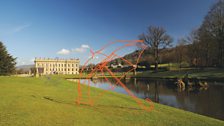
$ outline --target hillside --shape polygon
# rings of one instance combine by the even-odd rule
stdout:
[[[165,63],[176,62],[175,56],[176,58],[176,51],[174,46],[173,48],[161,49],[159,50],[160,54],[159,53],[160,58],[160,62],[161,64]],[[140,59],[139,63],[148,64],[153,64],[154,62],[153,54],[150,48],[147,48],[143,53]],[[124,56],[122,57],[125,58],[127,60],[132,61],[130,62],[135,63],[138,55],[139,55],[139,51],[137,50],[131,53],[127,54]],[[120,63],[124,65],[128,65],[126,63],[119,58],[117,58],[113,60],[109,63],[109,65],[111,64],[115,64]],[[187,48],[187,46],[185,46],[182,48]]]

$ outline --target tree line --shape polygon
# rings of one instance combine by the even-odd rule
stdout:
[[[143,40],[149,47],[148,51],[151,55],[147,57],[150,58],[154,61],[152,62],[155,66],[155,72],[159,71],[158,70],[158,64],[162,62],[175,62],[180,64],[180,68],[182,62],[186,62],[192,67],[224,67],[224,0],[220,0],[213,5],[210,9],[208,13],[205,17],[201,25],[198,29],[194,30],[186,37],[179,39],[176,46],[173,48],[166,48],[171,46],[173,40],[171,36],[167,34],[166,30],[162,27],[156,26],[149,26],[146,33],[143,33],[138,36],[139,39]],[[162,53],[165,51],[167,53]],[[146,60],[148,58],[143,58]]]

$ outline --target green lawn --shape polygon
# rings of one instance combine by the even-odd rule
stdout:
[[[106,92],[100,100],[96,102],[94,106],[78,105],[74,102],[77,96],[77,83],[68,81],[58,77],[55,76],[51,77],[30,78],[10,77],[0,77],[0,126],[87,126],[92,125],[96,126],[100,125],[105,126],[116,125],[137,125],[144,126],[142,125],[153,126],[224,126],[224,121],[219,120],[203,116],[189,112],[158,104],[155,104],[154,110],[150,112],[138,109],[132,109],[138,107],[134,101],[128,96],[111,92]],[[102,90],[91,87],[92,95],[96,95],[97,93],[102,92]],[[86,91],[87,87],[83,87],[84,92]]]

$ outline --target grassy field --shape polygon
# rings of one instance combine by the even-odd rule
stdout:
[[[150,126],[217,126],[224,126],[224,121],[219,120],[203,116],[189,112],[158,104],[155,104],[155,108],[151,112],[147,112],[140,109],[132,109],[134,108],[138,108],[137,104],[128,96],[111,92],[106,92],[100,100],[96,101],[95,106],[78,105],[74,102],[77,96],[77,83],[67,81],[60,77],[53,76],[53,77],[28,78],[14,77],[0,77],[0,126],[83,126],[100,125],[105,126],[116,125],[132,125],[141,126],[145,125]],[[91,88],[92,94],[90,95],[95,95],[103,90]],[[87,91],[87,87],[83,85],[83,91]]]

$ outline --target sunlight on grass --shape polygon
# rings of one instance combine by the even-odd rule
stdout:
[[[152,126],[163,125],[171,126],[178,125],[178,126],[185,125],[191,126],[192,125],[211,125],[220,126],[224,125],[224,122],[219,120],[199,115],[159,104],[155,104],[155,108],[152,112],[147,112],[139,109],[138,105],[128,96],[112,92],[106,92],[103,97],[96,101],[94,106],[82,105],[77,105],[75,101],[77,97],[77,83],[67,81],[61,77],[55,76],[50,77],[30,78],[8,77],[0,77],[0,126],[29,126],[34,125],[53,126],[62,125],[66,126],[83,125],[83,126],[87,125],[148,125]],[[103,91],[102,89],[91,88],[93,96]],[[83,92],[85,92],[87,88],[86,86],[82,85]]]

